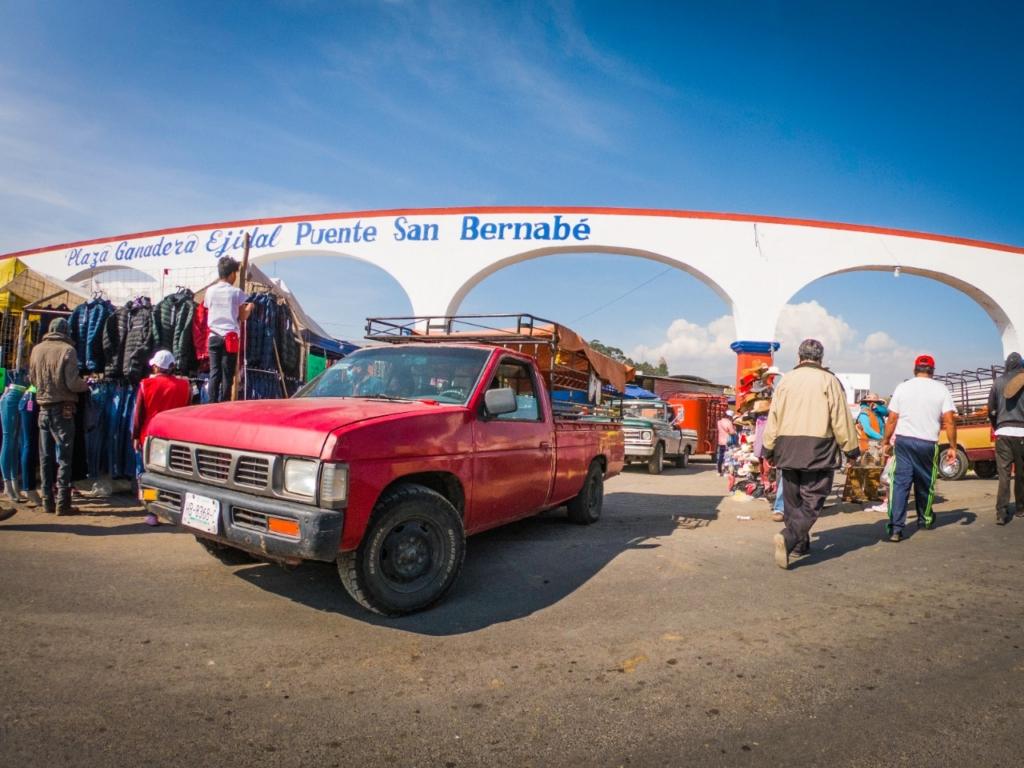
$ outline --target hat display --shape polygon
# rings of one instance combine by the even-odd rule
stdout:
[[[752,411],[755,414],[767,413],[770,409],[770,400],[766,399],[758,399],[754,401]]]
[[[167,350],[158,350],[149,361],[149,366],[154,366],[162,370],[171,370],[175,364],[175,359],[173,354]]]

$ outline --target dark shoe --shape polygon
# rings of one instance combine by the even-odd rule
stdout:
[[[888,541],[894,543],[900,543],[903,539],[903,535],[901,531],[894,531],[889,535]]]
[[[792,557],[802,557],[808,555],[810,552],[810,545],[801,547],[799,546],[794,548],[791,553],[790,553]]]
[[[70,516],[79,514],[79,510],[68,502],[66,503],[58,503],[56,507],[55,514],[58,516]]]
[[[1024,518],[1024,509],[1020,509],[1015,512],[1015,516],[1019,518]]]
[[[777,566],[783,569],[788,569],[789,553],[787,547],[785,538],[782,533],[778,533],[773,536],[774,559]]]
[[[997,513],[996,525],[1002,526],[1007,524],[1008,518],[1001,514]]]
[[[15,508],[5,508],[0,511],[0,522],[9,519],[15,515],[17,511]]]
[[[42,498],[44,512],[51,514],[55,514],[56,510],[55,500],[51,497],[44,497]]]

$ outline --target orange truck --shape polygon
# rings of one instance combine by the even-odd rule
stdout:
[[[675,411],[677,415],[675,425],[682,429],[690,429],[697,432],[697,440],[695,454],[715,454],[717,450],[717,422],[725,413],[728,408],[727,397],[720,395],[686,393],[667,395],[663,397]]]
[[[950,462],[942,455],[939,467],[940,476],[947,480],[961,480],[971,469],[979,478],[988,479],[996,475],[994,436],[988,416],[988,396],[994,381],[1005,370],[999,364],[990,367],[945,374],[934,378],[949,388],[956,408],[957,444],[956,460]],[[941,446],[944,451],[949,445],[948,438],[943,431]]]

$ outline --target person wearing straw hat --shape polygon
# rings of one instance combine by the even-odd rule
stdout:
[[[142,472],[142,452],[150,423],[157,414],[169,410],[189,405],[191,401],[191,386],[188,379],[172,375],[175,362],[174,356],[170,351],[162,349],[156,352],[149,361],[152,375],[141,382],[138,391],[135,404],[132,439],[137,458],[137,476]],[[147,525],[159,525],[155,515],[149,513],[145,521]]]
[[[989,395],[988,404],[989,419],[995,434],[995,450],[998,481],[996,500],[996,523],[1004,526],[1013,516],[1024,517],[1024,394],[1024,361],[1019,353],[1013,352],[1006,358],[1004,374],[995,381]],[[1014,505],[1010,504],[1010,483],[1011,471],[1014,477],[1013,490]]]
[[[914,489],[918,530],[931,530],[934,526],[933,502],[939,462],[938,438],[943,427],[949,440],[947,459],[953,462],[956,458],[957,432],[955,420],[955,409],[950,392],[943,384],[934,380],[935,360],[931,355],[923,354],[914,360],[914,377],[897,385],[889,404],[889,415],[883,440],[883,456],[894,450],[893,477],[889,493],[887,532],[889,542],[897,543],[902,540],[907,516],[907,507],[911,485]],[[894,449],[890,439],[895,435]]]
[[[820,341],[806,338],[798,347],[798,366],[783,377],[775,391],[770,407],[763,441],[764,457],[783,472],[783,484],[785,528],[773,538],[775,563],[786,570],[791,554],[807,554],[810,546],[809,532],[817,519],[831,490],[835,472],[840,466],[842,454],[852,461],[860,456],[853,420],[840,381],[822,365],[824,349]]]

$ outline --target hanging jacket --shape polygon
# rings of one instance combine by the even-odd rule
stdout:
[[[69,319],[69,331],[78,359],[80,371],[98,372],[104,370],[103,331],[106,320],[113,311],[113,306],[107,300],[93,299],[75,308]]]
[[[103,372],[106,378],[119,378],[123,376],[124,353],[131,302],[119,308],[107,318],[103,328],[102,345],[105,363]]]
[[[300,344],[292,320],[291,314],[286,306],[280,306],[279,319],[277,330],[277,341],[281,364],[285,376],[299,379],[299,371],[301,355]]]
[[[191,373],[197,368],[192,334],[195,309],[194,295],[191,290],[181,288],[176,293],[162,299],[155,308],[153,314],[153,334],[155,347],[169,350],[174,355],[178,371],[182,373]]]
[[[124,376],[130,380],[132,384],[138,384],[149,372],[148,362],[154,349],[153,334],[153,309],[149,298],[144,298],[133,303],[129,311],[122,354],[123,358],[122,371]]]

